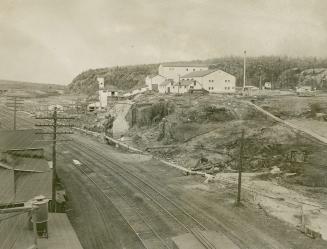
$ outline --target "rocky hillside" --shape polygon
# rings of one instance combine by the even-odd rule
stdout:
[[[320,68],[316,69],[309,69],[302,71],[299,75],[299,84],[302,85],[309,85],[314,87],[318,89],[327,89],[327,69],[325,68]]]
[[[325,81],[327,68],[327,59],[305,58],[295,58],[272,56],[263,56],[259,57],[251,57],[247,58],[247,85],[259,86],[260,75],[263,83],[267,81],[272,82],[273,88],[281,88],[288,89],[293,88],[299,84],[310,84],[319,89],[327,89]],[[94,94],[97,88],[96,77],[105,77],[105,84],[109,84],[114,85],[123,90],[130,89],[144,84],[145,76],[157,73],[159,64],[148,64],[150,65],[126,66],[97,69],[91,69],[83,72],[75,77],[69,86],[70,91],[89,94]],[[212,68],[218,68],[223,70],[236,76],[237,80],[237,85],[241,86],[243,81],[243,57],[224,57],[205,60],[187,61],[189,62],[209,65]]]

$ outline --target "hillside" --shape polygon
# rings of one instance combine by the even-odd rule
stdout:
[[[247,58],[247,84],[252,85],[259,86],[260,74],[263,83],[267,81],[272,82],[273,88],[293,88],[299,84],[313,84],[319,89],[327,89],[326,84],[322,81],[325,77],[321,74],[327,67],[327,59],[317,59],[312,57],[304,58],[296,58],[273,56],[262,56],[260,57],[251,57]],[[126,66],[114,67],[110,68],[92,69],[83,72],[76,76],[70,84],[69,89],[75,92],[90,94],[94,94],[97,88],[96,77],[105,77],[105,84],[109,84],[114,85],[123,90],[127,90],[136,86],[140,86],[144,84],[145,76],[157,73],[159,64],[148,64],[150,65]],[[184,61],[190,63],[206,64],[213,68],[218,68],[223,70],[236,76],[238,86],[242,86],[243,76],[243,57],[229,57],[215,58],[206,60]]]
[[[98,84],[96,78],[99,77],[105,77],[105,85],[113,85],[117,87],[122,90],[127,90],[132,88],[138,86],[144,85],[144,81],[146,76],[150,74],[155,74],[157,71],[158,65],[154,64],[149,65],[127,66],[107,68],[95,69],[91,69],[83,72],[76,76],[70,84],[68,90],[79,93],[83,93],[91,95],[95,93]]]
[[[17,95],[23,96],[27,98],[47,97],[48,96],[58,95],[59,94],[67,88],[63,85],[51,84],[38,83],[30,82],[17,81],[5,80],[0,80],[0,90],[8,90],[7,94],[10,95],[12,94]]]
[[[53,89],[60,90],[64,90],[66,86],[63,85],[53,84],[40,83],[28,82],[19,81],[5,80],[0,79],[0,86],[1,88],[20,89],[26,89],[45,90]]]

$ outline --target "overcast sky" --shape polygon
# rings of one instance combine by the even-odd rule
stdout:
[[[0,0],[0,79],[7,79],[51,83],[67,84],[81,71],[91,68],[181,60],[202,59],[232,55],[241,55],[245,48],[250,56],[267,55],[311,56],[325,57],[327,53],[327,0],[321,0],[126,0]]]

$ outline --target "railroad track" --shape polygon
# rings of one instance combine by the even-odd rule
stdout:
[[[74,141],[74,147],[68,147],[78,153],[83,153],[83,156],[88,155],[88,162],[93,163],[91,162],[99,161],[109,169],[111,178],[120,178],[123,182],[127,183],[149,200],[150,200],[159,208],[161,212],[166,214],[167,217],[172,220],[186,232],[194,235],[194,236],[203,246],[205,248],[211,249],[216,248],[202,232],[208,229],[193,216],[164,194],[151,184],[127,170],[121,165],[116,162],[103,157],[102,155],[92,148],[83,144]],[[97,185],[100,190],[105,194],[105,189],[109,189],[102,183],[108,181],[103,179],[102,174],[96,174],[96,176],[91,177],[92,173],[96,173],[88,164],[84,163],[78,167],[83,174],[87,176],[93,183]],[[164,238],[161,237],[153,228],[146,219],[142,219],[147,225],[155,236],[161,241],[165,248],[173,248],[166,243]],[[131,206],[137,206],[129,200],[126,195],[115,189],[115,192]],[[141,218],[145,216],[138,209],[138,214]],[[100,184],[96,182],[100,180]],[[108,172],[105,173],[108,177]]]
[[[271,246],[271,239],[263,234],[262,233],[262,237],[254,237],[244,236],[239,237],[239,234],[235,234],[232,227],[239,227],[240,224],[234,224],[233,218],[232,220],[226,220],[223,215],[219,220],[195,206],[191,203],[186,200],[178,200],[177,203],[186,208],[187,206],[188,214],[193,213],[193,217],[195,216],[203,222],[211,227],[211,230],[214,230],[219,227],[219,231],[221,231],[236,245],[240,248],[249,249],[247,245],[251,244],[256,241],[260,238],[260,244],[263,246],[254,248],[276,248]],[[99,153],[99,149],[95,150],[96,147],[93,148],[77,141],[73,141],[71,145],[77,148],[77,150],[82,151],[86,154],[90,154],[91,151],[93,156],[90,164],[86,166],[92,169],[89,165],[93,165],[92,161],[94,162],[99,161],[111,170],[114,166],[118,172],[124,176],[128,178],[132,178],[131,181],[137,181],[139,185],[141,180],[145,181],[141,178],[136,176],[128,176],[129,173],[134,174],[131,172],[123,172],[127,170],[103,154]],[[17,117],[18,123],[21,119],[21,126],[24,126],[24,128],[33,128],[35,123],[31,119],[30,117],[26,117],[19,115]],[[190,229],[195,238],[199,237],[204,234],[200,233],[207,229],[205,228],[199,228],[195,226],[195,230],[192,226],[190,228],[188,223],[185,225]],[[0,113],[0,120],[5,117],[5,120],[12,120],[12,113],[9,111],[5,113]],[[246,230],[251,231],[253,227],[243,222],[242,226],[244,231]],[[127,182],[124,178],[120,177],[119,174],[115,173],[115,176]],[[211,246],[210,241],[207,246],[204,245],[205,248],[215,248]],[[108,165],[108,160],[112,164],[110,168]],[[103,188],[100,186],[102,190],[107,191],[107,190]],[[80,147],[84,146],[84,150]],[[171,198],[175,200],[175,196]],[[181,217],[177,217],[177,219],[181,219]],[[168,248],[163,246],[163,242],[162,244],[163,248]],[[140,179],[138,181],[135,177]],[[152,184],[152,187],[156,188]],[[279,248],[283,248],[281,245]],[[122,199],[124,197],[119,197]],[[157,237],[158,241],[160,239]],[[221,218],[223,221],[222,223]]]

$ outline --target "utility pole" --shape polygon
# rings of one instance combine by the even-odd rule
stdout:
[[[13,130],[16,130],[17,126],[16,118],[18,109],[19,110],[22,110],[20,109],[23,105],[23,101],[24,101],[21,97],[15,96],[8,96],[6,106],[13,110],[13,116],[14,114],[13,121]]]
[[[42,127],[52,127],[52,131],[48,132],[40,132],[36,134],[48,134],[52,135],[52,140],[45,140],[47,141],[51,141],[53,142],[52,149],[52,197],[51,208],[52,212],[56,212],[56,184],[57,180],[56,167],[56,149],[57,141],[68,141],[67,139],[65,140],[57,140],[57,135],[62,134],[72,134],[72,132],[63,131],[58,133],[57,128],[62,127],[72,127],[72,125],[68,124],[64,124],[58,123],[58,120],[68,120],[75,119],[72,117],[59,117],[57,113],[57,107],[54,107],[53,113],[52,116],[46,117],[36,117],[36,119],[39,119],[52,120],[52,123],[44,124],[36,124],[36,126]]]
[[[259,89],[262,90],[262,65],[260,65],[259,68],[260,75],[259,76]]]
[[[244,130],[243,128],[240,144],[240,154],[238,170],[238,186],[237,201],[236,205],[239,206],[241,205],[241,185],[242,177],[243,159],[244,141]]]
[[[243,72],[244,70],[243,81],[243,92],[245,90],[246,82],[246,49],[244,52],[244,68]]]
[[[178,75],[179,79],[178,77],[178,96],[180,92],[180,84],[181,86],[180,79],[180,75]]]

